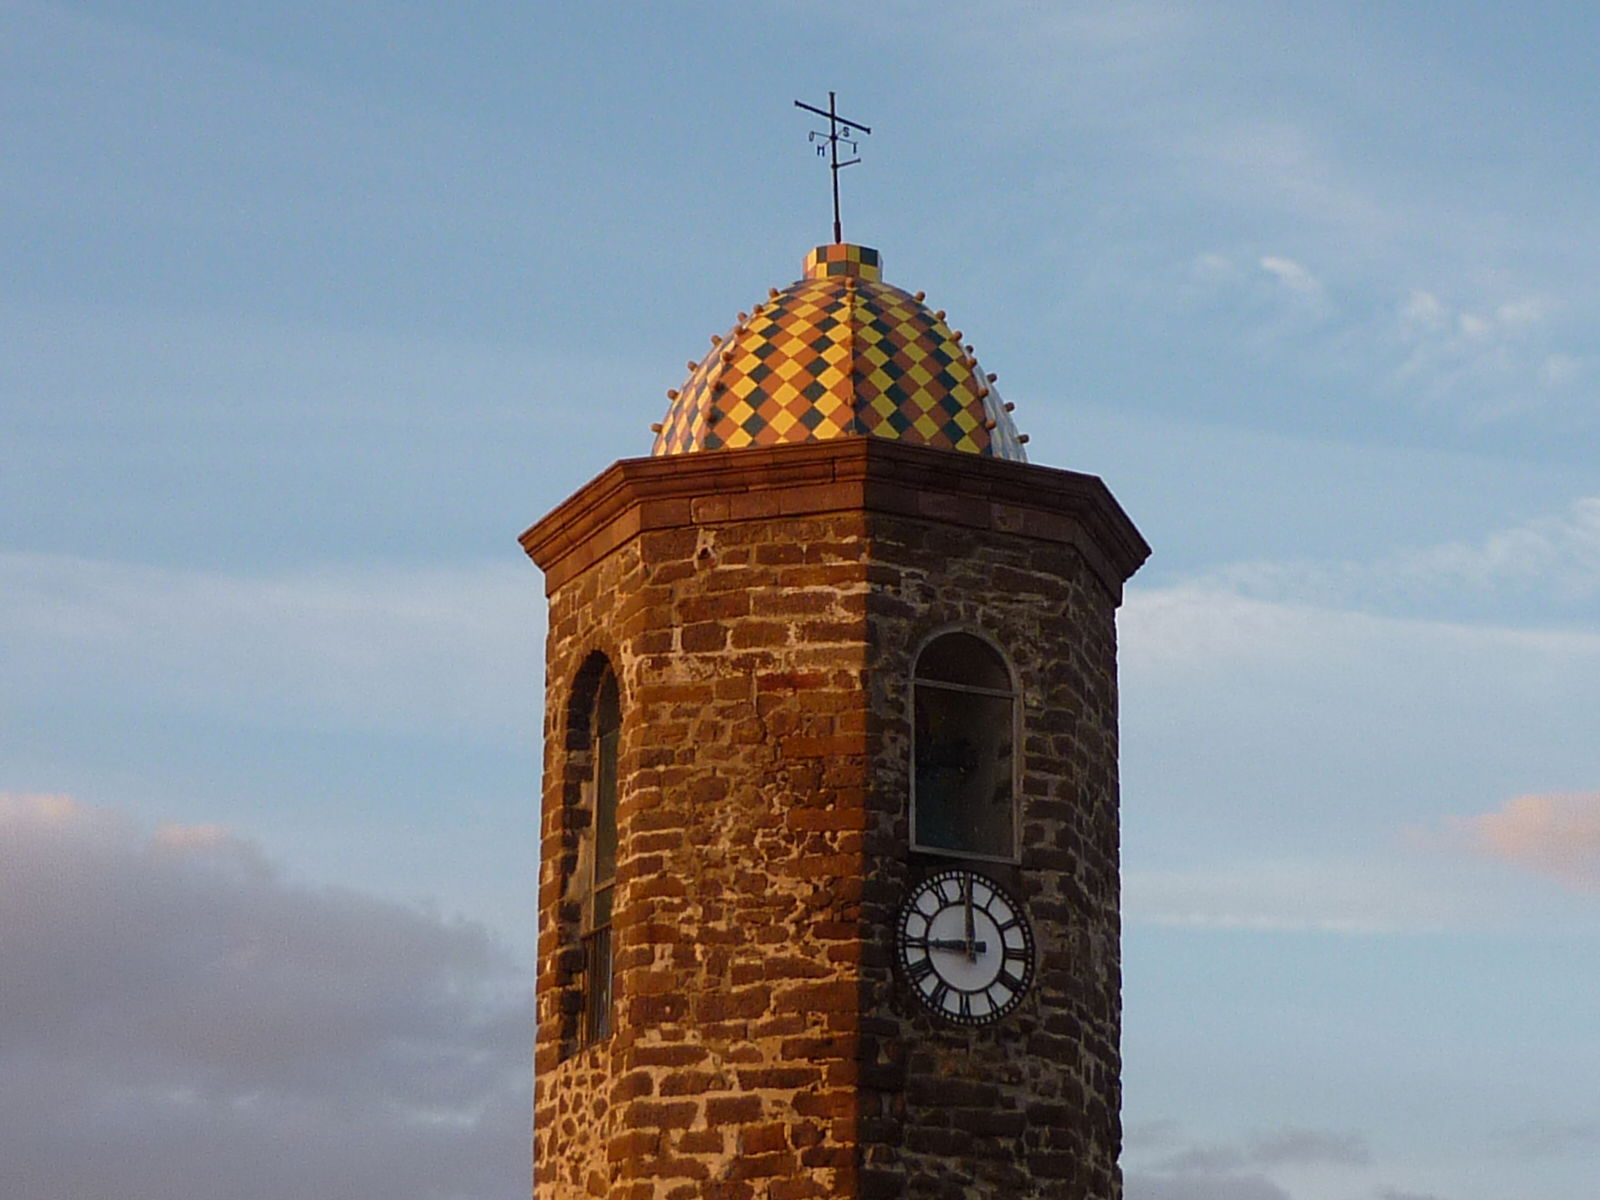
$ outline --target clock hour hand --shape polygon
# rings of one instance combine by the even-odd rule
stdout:
[[[965,939],[947,938],[933,938],[929,939],[906,939],[906,945],[911,948],[924,948],[931,950],[953,951],[965,954],[971,952],[981,954],[986,952],[986,943],[982,941],[969,942]]]

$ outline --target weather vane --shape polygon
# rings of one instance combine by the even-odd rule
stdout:
[[[795,99],[795,106],[828,119],[829,127],[826,133],[816,130],[809,131],[808,141],[815,144],[818,156],[829,158],[832,178],[833,220],[834,243],[842,243],[839,190],[839,172],[842,168],[861,162],[858,156],[841,162],[839,158],[839,147],[841,142],[848,144],[850,154],[860,154],[856,134],[871,134],[871,127],[845,119],[837,114],[835,103],[835,92],[829,91],[829,104],[826,111]]]

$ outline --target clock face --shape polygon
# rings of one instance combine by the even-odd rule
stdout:
[[[902,973],[922,1004],[937,1015],[959,1024],[980,1025],[997,1021],[1019,1005],[1034,975],[1034,948],[1031,929],[1020,905],[997,883],[974,871],[956,868],[937,872],[914,889],[901,908],[896,932],[897,952]]]

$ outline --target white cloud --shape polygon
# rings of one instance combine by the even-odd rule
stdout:
[[[1431,291],[1413,289],[1395,312],[1395,336],[1403,356],[1392,372],[1392,386],[1428,402],[1452,406],[1477,421],[1502,419],[1543,403],[1543,392],[1568,386],[1578,378],[1578,359],[1551,345],[1557,334],[1551,322],[1557,307],[1548,296],[1530,295],[1472,308],[1450,304]]]
[[[482,930],[336,888],[316,890],[286,885],[253,844],[219,829],[175,830],[145,838],[115,814],[56,797],[0,796],[0,962],[0,1155],[8,1200],[55,1200],[62,1196],[117,1196],[121,1200],[154,1200],[202,1194],[265,1200],[291,1195],[485,1198],[527,1192],[531,986]]]
[[[204,312],[170,313],[17,301],[0,294],[0,324],[7,328],[9,354],[0,360],[0,384],[15,412],[37,415],[77,411],[127,440],[202,437],[221,423],[248,436],[326,437],[344,442],[422,429],[437,438],[459,437],[467,425],[480,437],[626,439],[647,445],[644,420],[660,394],[654,374],[596,349],[575,356],[569,348],[508,347],[458,338],[330,329],[307,323]],[[616,398],[637,396],[645,401],[639,408]]]
[[[1253,599],[1219,587],[1179,587],[1130,591],[1120,618],[1124,756],[1125,910],[1128,921],[1215,928],[1317,930],[1355,933],[1564,925],[1593,929],[1595,909],[1414,833],[1551,778],[1600,782],[1600,750],[1591,715],[1600,710],[1600,632],[1542,631],[1381,616],[1320,606]]]
[[[1300,603],[1335,604],[1385,609],[1424,607],[1435,613],[1464,606],[1477,613],[1490,604],[1532,600],[1578,605],[1587,614],[1600,591],[1600,496],[1578,498],[1563,512],[1544,515],[1489,534],[1477,541],[1456,541],[1414,549],[1367,562],[1294,561],[1238,563],[1212,571],[1205,578],[1211,584],[1252,597]]]
[[[1196,256],[1190,263],[1190,272],[1196,279],[1207,282],[1227,282],[1236,280],[1239,275],[1238,269],[1228,256],[1214,252],[1207,252]]]
[[[1279,573],[1272,564],[1250,564],[1226,569],[1193,582],[1152,589],[1131,589],[1121,614],[1125,658],[1136,671],[1172,670],[1184,666],[1207,670],[1230,661],[1240,667],[1259,662],[1300,663],[1314,668],[1341,659],[1348,668],[1380,664],[1393,643],[1410,642],[1414,651],[1407,658],[1436,655],[1441,668],[1445,658],[1469,660],[1472,655],[1520,655],[1558,663],[1566,657],[1592,662],[1600,653],[1600,632],[1546,631],[1382,615],[1337,607],[1329,602],[1340,598],[1314,565],[1301,574],[1291,565]],[[1322,682],[1332,687],[1348,682],[1343,671],[1329,674]],[[1424,687],[1432,682],[1425,674],[1414,681]],[[1335,581],[1341,578],[1336,565],[1328,570]],[[1314,686],[1316,677],[1296,676]]]
[[[1227,113],[1219,113],[1201,133],[1191,136],[1182,148],[1188,158],[1200,166],[1202,187],[1259,212],[1291,217],[1299,226],[1340,237],[1346,244],[1365,244],[1393,229],[1397,218],[1376,190],[1345,163],[1320,130],[1308,121],[1245,115],[1242,108],[1231,104]]]
[[[1400,309],[1401,320],[1410,328],[1419,330],[1436,331],[1446,328],[1449,322],[1448,310],[1436,296],[1426,291],[1413,291]]]
[[[1282,255],[1262,255],[1240,263],[1224,253],[1212,251],[1195,255],[1188,263],[1188,282],[1196,294],[1205,297],[1208,303],[1224,303],[1252,314],[1252,329],[1267,340],[1303,332],[1308,318],[1318,323],[1329,314],[1324,284],[1303,264]]]
[[[1273,277],[1287,289],[1300,297],[1313,298],[1320,296],[1323,290],[1321,282],[1302,265],[1290,259],[1278,256],[1265,256],[1260,259],[1260,268]]]
[[[0,553],[0,653],[8,664],[0,692],[14,703],[119,698],[144,708],[195,711],[226,708],[247,721],[429,731],[522,743],[536,713],[543,600],[538,571],[517,563],[453,569],[410,570],[381,566],[298,571],[256,576],[149,567],[57,556]]]
[[[1464,928],[1496,923],[1502,912],[1474,901],[1469,882],[1461,873],[1390,853],[1380,843],[1367,857],[1351,858],[1312,855],[1291,859],[1262,859],[1164,870],[1134,867],[1124,872],[1123,917],[1130,923],[1221,930],[1269,932],[1316,932],[1366,935]]]
[[[1549,316],[1550,304],[1541,298],[1525,298],[1520,300],[1501,304],[1496,309],[1494,315],[1494,324],[1505,329],[1511,329],[1538,324]]]
[[[1494,532],[1478,544],[1451,543],[1414,553],[1395,563],[1381,564],[1379,569],[1396,568],[1406,576],[1444,586],[1488,589],[1507,584],[1518,587],[1532,586],[1570,598],[1588,600],[1600,593],[1600,496],[1579,498],[1563,513],[1539,517],[1509,529]]]
[[[1557,388],[1569,386],[1578,380],[1583,370],[1583,360],[1570,354],[1560,353],[1553,353],[1546,356],[1540,370],[1540,380],[1549,387]]]

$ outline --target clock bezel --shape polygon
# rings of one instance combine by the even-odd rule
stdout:
[[[969,867],[947,866],[931,872],[911,888],[897,911],[894,935],[896,962],[901,981],[916,998],[921,1010],[947,1023],[968,1028],[981,1028],[995,1025],[1016,1012],[1031,990],[1036,970],[1037,948],[1031,924],[1025,909],[1012,892],[991,876]],[[917,908],[918,898],[952,878],[967,880],[967,886],[982,885],[1010,911],[1020,932],[1024,956],[1019,960],[1002,955],[1002,970],[980,988],[961,988],[951,983],[939,970],[934,952],[920,949],[918,961],[928,961],[931,970],[949,990],[966,995],[984,994],[991,1009],[981,1014],[953,1012],[934,1001],[934,995],[924,991],[914,979],[907,925],[914,913],[921,914],[931,927],[932,918]],[[1021,961],[1025,967],[1019,983],[1003,1004],[996,1005],[990,991],[1000,979],[1006,961]],[[946,902],[941,891],[939,912],[952,905]],[[981,906],[988,913],[988,904]]]

